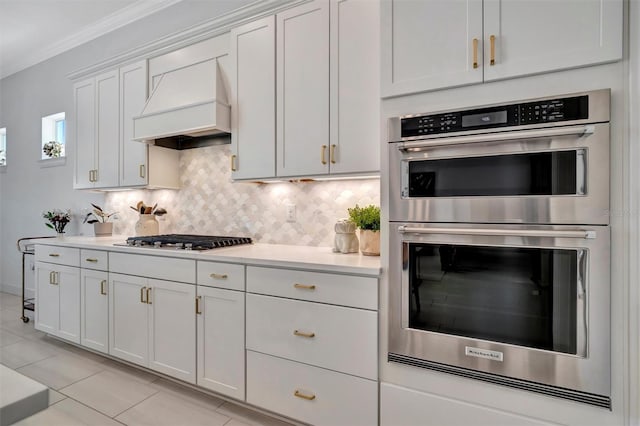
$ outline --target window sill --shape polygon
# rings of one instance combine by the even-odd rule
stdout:
[[[66,157],[60,157],[56,158],[42,159],[38,161],[41,168],[51,167],[64,166],[66,163]]]

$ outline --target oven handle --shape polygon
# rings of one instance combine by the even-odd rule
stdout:
[[[471,229],[453,228],[418,228],[401,225],[397,227],[399,233],[434,234],[465,235],[494,236],[536,237],[567,238],[596,239],[596,231],[590,230],[561,231],[551,230],[519,230],[497,229],[481,229],[475,228]]]
[[[403,151],[407,150],[418,151],[422,148],[450,145],[485,142],[496,142],[516,140],[527,139],[543,138],[574,135],[580,137],[594,133],[596,128],[592,125],[584,126],[572,126],[550,129],[534,130],[512,131],[501,133],[494,133],[454,137],[429,139],[412,142],[406,142],[398,144],[398,149]]]

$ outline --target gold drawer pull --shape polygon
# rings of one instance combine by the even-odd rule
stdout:
[[[293,334],[297,336],[308,338],[313,338],[315,337],[315,333],[311,332],[312,333],[308,333],[302,332],[298,330],[294,330]]]
[[[221,274],[211,273],[210,276],[211,278],[216,279],[227,279],[228,277],[228,275],[226,274]]]
[[[326,153],[327,145],[322,145],[321,148],[321,162],[324,166],[325,165],[327,164],[326,157],[325,159]]]
[[[336,162],[335,156],[336,144],[332,144],[331,146],[330,153],[330,160],[331,164],[335,164]]]
[[[105,286],[107,283],[107,281],[106,280],[102,280],[100,284],[100,294],[103,295],[107,295],[105,288]]]
[[[52,257],[60,257],[60,254],[56,253],[50,253],[49,256]]]
[[[495,64],[495,43],[496,37],[495,35],[491,35],[490,38],[490,66],[494,66]]]
[[[235,154],[231,156],[231,171],[237,171],[236,164],[235,166],[237,156]]]
[[[195,313],[198,314],[202,314],[201,310],[200,309],[200,303],[202,296],[197,296],[195,302]]]
[[[316,289],[316,286],[314,285],[308,285],[296,283],[294,284],[294,288],[308,290],[312,291]]]
[[[151,299],[150,301],[151,292],[152,288],[150,286],[146,291],[146,303],[148,304],[152,304]]]
[[[310,395],[305,394],[297,390],[294,392],[294,396],[311,401],[315,399],[316,397],[316,396],[312,394]]]
[[[98,261],[98,259],[92,258],[86,258],[85,260],[88,262],[97,263]]]
[[[145,178],[146,173],[145,166],[144,164],[140,164],[139,169],[139,174],[140,178]]]
[[[144,293],[146,289],[146,287],[142,287],[140,290],[140,302],[142,303],[146,303],[144,299]]]
[[[475,38],[473,40],[473,68],[476,69],[478,68],[478,40],[479,39]]]

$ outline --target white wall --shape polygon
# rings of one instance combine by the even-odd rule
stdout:
[[[72,131],[67,134],[67,160],[64,166],[45,168],[39,167],[41,118],[46,115],[63,111],[67,113],[67,128],[72,129],[71,122],[73,114],[72,82],[67,78],[68,74],[128,51],[137,47],[253,2],[249,0],[192,1],[186,0],[159,12],[34,66],[0,80],[0,127],[7,127],[7,165],[5,173],[0,173],[0,285],[3,290],[17,293],[20,285],[20,256],[15,245],[18,238],[53,234],[43,225],[42,212],[52,208],[70,208],[74,216],[73,221],[68,227],[68,234],[89,233],[90,229],[87,225],[81,226],[80,210],[88,207],[89,202],[104,203],[104,194],[73,190],[73,152],[74,142]]]

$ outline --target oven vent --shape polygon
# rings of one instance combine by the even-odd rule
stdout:
[[[587,393],[575,391],[563,388],[520,380],[458,367],[451,366],[435,362],[423,360],[403,355],[392,353],[388,353],[388,361],[450,374],[462,377],[485,381],[491,383],[534,392],[554,397],[562,398],[611,410],[611,399],[608,397]]]

